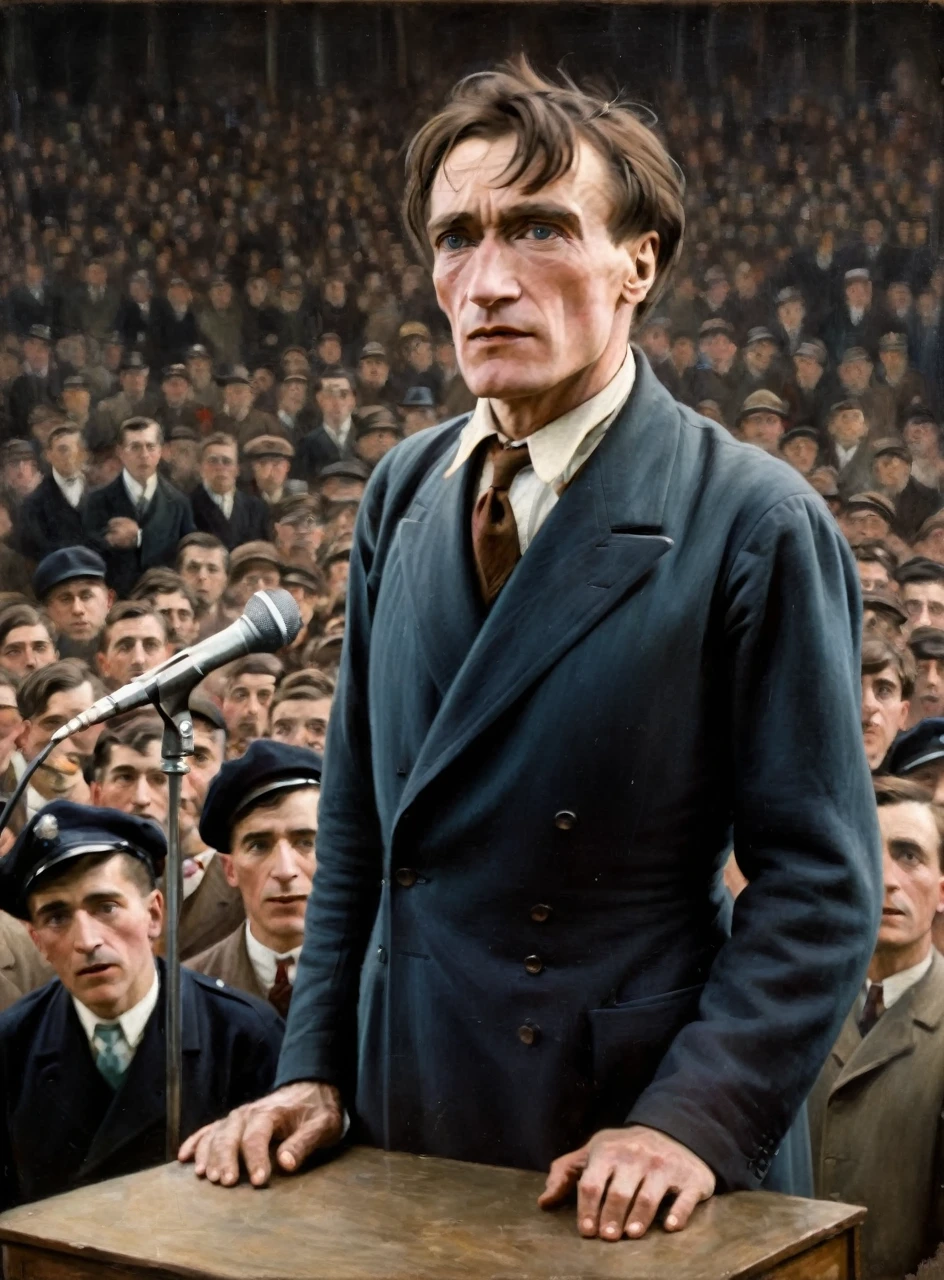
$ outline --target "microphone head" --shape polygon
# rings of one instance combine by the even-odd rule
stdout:
[[[243,615],[259,634],[261,640],[252,649],[259,652],[273,652],[291,643],[297,636],[303,623],[297,603],[287,590],[279,588],[272,590],[261,590],[254,593],[247,603]]]

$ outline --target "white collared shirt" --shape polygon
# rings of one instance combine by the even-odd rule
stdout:
[[[926,975],[931,966],[933,958],[933,949],[923,960],[907,969],[891,975],[881,983],[883,1004],[886,1012]],[[869,989],[873,984],[866,980],[860,993],[857,1006],[857,1016],[861,1015]]]
[[[325,431],[338,447],[342,450],[345,446],[352,427],[352,418],[349,414],[337,429],[333,428],[325,422],[323,424]]]
[[[68,478],[61,476],[53,467],[52,476],[54,481],[71,507],[77,508],[83,496],[85,485],[84,478],[81,474]]]
[[[855,308],[849,307],[849,313],[850,319],[853,324],[859,324],[863,318],[865,309],[857,307]]]
[[[230,519],[232,516],[235,498],[235,491],[231,491],[226,494],[219,494],[212,490],[208,485],[204,484],[204,488],[215,504],[220,508],[226,519]]]
[[[836,454],[840,469],[843,469],[852,459],[855,455],[859,445],[858,443],[847,448],[840,446],[837,442],[836,447]]]
[[[152,984],[146,996],[134,1006],[116,1019],[104,1019],[98,1016],[74,996],[72,998],[75,1009],[89,1042],[93,1056],[97,1056],[93,1041],[96,1027],[103,1025],[119,1025],[132,1052],[137,1048],[143,1038],[147,1024],[157,1004],[160,992],[160,984],[157,970],[155,966]]]
[[[250,961],[261,988],[267,993],[275,983],[278,961],[288,960],[288,976],[290,983],[294,984],[301,945],[287,953],[279,954],[258,941],[252,933],[248,918],[246,924],[246,946]]]
[[[152,501],[158,485],[158,476],[156,472],[148,480],[144,486],[135,480],[125,468],[122,473],[123,482],[133,505],[137,508],[142,495],[148,504]]]
[[[523,554],[558,501],[563,490],[595,450],[632,391],[636,369],[631,348],[627,348],[627,354],[618,372],[602,391],[590,399],[539,429],[515,446],[529,449],[531,464],[516,475],[509,491],[509,498],[518,529],[520,547]],[[495,434],[502,442],[508,441],[496,424],[489,400],[479,399],[469,423],[461,431],[457,452],[444,478],[452,477],[472,455],[481,442]],[[493,471],[492,460],[486,459],[479,485],[479,496],[490,487]]]

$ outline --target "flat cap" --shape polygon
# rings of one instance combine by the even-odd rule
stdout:
[[[30,442],[19,438],[14,438],[5,442],[0,448],[0,465],[6,465],[10,463],[32,459],[36,462],[37,458],[36,453]]]
[[[803,294],[799,288],[793,286],[789,286],[782,289],[777,293],[775,301],[777,306],[793,301],[803,301]]]
[[[912,424],[926,424],[937,426],[937,421],[931,410],[923,405],[915,404],[906,409],[903,419],[903,427]]]
[[[882,455],[892,455],[897,456],[909,462],[913,461],[910,448],[898,437],[886,437],[876,441],[873,446],[873,458]]]
[[[797,439],[810,439],[818,445],[820,441],[820,437],[819,433],[815,427],[808,425],[799,425],[785,432],[778,443],[781,448],[790,442]]]
[[[196,428],[188,425],[183,422],[172,427],[167,438],[169,442],[180,441],[188,441],[195,442],[199,441],[200,436]]]
[[[873,590],[862,592],[862,599],[864,608],[884,613],[891,617],[900,625],[904,625],[907,621],[907,614],[895,596],[887,591]]]
[[[399,402],[399,407],[428,408],[434,409],[436,406],[432,391],[428,386],[421,385],[419,386],[412,386],[407,389],[403,397]]]
[[[352,542],[349,537],[345,537],[323,546],[318,553],[318,563],[322,568],[326,568],[333,563],[343,560],[350,560]]]
[[[134,282],[150,284],[150,276],[148,272],[142,268],[133,272],[130,277],[130,281]]]
[[[302,566],[292,564],[283,566],[281,581],[282,587],[287,589],[293,586],[318,594],[323,588],[322,583],[313,571]]]
[[[243,570],[249,563],[262,561],[273,565],[281,570],[281,562],[279,554],[276,548],[272,543],[260,540],[255,540],[240,544],[231,552],[229,564],[229,574],[231,582],[236,580],[239,575],[238,571]]]
[[[99,554],[90,548],[83,546],[70,546],[51,552],[40,561],[34,572],[32,581],[34,593],[41,602],[54,587],[64,582],[79,578],[95,578],[104,580],[106,575],[105,562]]]
[[[944,509],[933,514],[924,521],[916,533],[914,540],[915,543],[921,541],[933,532],[944,528]]]
[[[911,634],[907,643],[916,660],[944,660],[944,631],[934,627],[925,626],[916,628]]]
[[[830,417],[841,412],[856,410],[862,412],[862,407],[859,401],[853,397],[847,397],[833,403],[829,408],[828,415]]]
[[[770,329],[765,326],[757,326],[752,328],[748,332],[746,342],[746,346],[750,346],[762,342],[769,342],[779,345],[778,341]]]
[[[865,348],[861,346],[852,346],[842,352],[840,363],[845,364],[861,361],[866,362],[871,362],[871,357]]]
[[[896,514],[894,503],[883,494],[875,491],[867,491],[850,496],[845,505],[846,511],[859,510],[868,510],[880,516],[890,523],[894,521]]]
[[[191,380],[189,372],[184,363],[174,363],[165,367],[162,372],[162,382],[174,378],[179,378],[183,379],[189,383]]]
[[[90,390],[90,385],[88,380],[84,375],[78,374],[74,374],[65,378],[62,384],[63,390],[70,389],[79,389]]]
[[[306,386],[310,383],[307,375],[300,373],[289,373],[282,377],[281,382],[283,385],[292,384],[301,384]]]
[[[257,460],[274,457],[290,459],[295,456],[295,449],[288,440],[282,437],[270,435],[261,435],[255,437],[247,442],[243,450],[243,457],[250,460]]]
[[[52,342],[52,332],[49,326],[41,324],[35,324],[30,326],[25,337],[49,344]]]
[[[706,284],[709,284],[722,281],[727,281],[727,274],[724,268],[719,265],[714,265],[706,270],[704,278]]]
[[[911,729],[900,734],[894,742],[886,762],[887,770],[894,775],[903,776],[927,764],[935,762],[944,762],[944,717],[930,717],[921,721]]]
[[[402,427],[390,409],[383,405],[370,405],[356,411],[353,416],[353,426],[356,439],[360,439],[368,434],[378,431],[391,431],[402,436]]]
[[[698,333],[699,339],[702,339],[716,333],[722,333],[733,339],[734,329],[732,325],[727,321],[720,317],[716,317],[705,320],[699,327]]]
[[[737,416],[737,424],[755,413],[775,413],[786,421],[790,415],[788,405],[770,389],[761,388],[746,397]]]
[[[431,340],[431,331],[425,323],[418,321],[408,321],[400,325],[398,332],[398,339],[402,341],[413,338],[419,338],[425,340]]]
[[[189,288],[189,284],[185,278],[179,275],[175,275],[170,280],[168,284],[168,288],[179,287]]]
[[[898,567],[894,574],[896,582],[901,585],[913,582],[944,581],[944,565],[928,557],[920,556],[915,556]]]
[[[149,869],[155,881],[161,873],[166,856],[166,842],[162,829],[152,820],[113,810],[55,800],[43,807],[26,825],[7,856],[0,863],[0,908],[22,920],[29,919],[27,900],[30,893],[66,869],[68,863],[90,854],[125,853],[141,860]]]
[[[892,351],[907,352],[908,348],[907,336],[899,332],[889,332],[881,337],[879,343],[879,351]]]
[[[856,281],[867,282],[871,280],[870,272],[865,268],[860,267],[847,270],[844,274],[844,282],[848,284]]]
[[[284,357],[291,353],[296,353],[304,356],[307,362],[309,354],[305,347],[299,344],[289,344],[280,352],[280,359],[284,359]]]
[[[326,331],[319,336],[316,343],[320,345],[323,341],[331,340],[336,342],[340,345],[343,345],[342,340],[339,334],[333,331]]]
[[[186,349],[185,356],[186,360],[199,359],[211,360],[212,358],[208,348],[202,344],[193,344]]]
[[[125,353],[120,364],[120,372],[131,371],[147,371],[149,367],[147,362],[141,352],[137,350],[132,350]]]
[[[386,349],[382,343],[375,341],[365,343],[359,354],[359,359],[380,359],[387,361],[388,358]]]
[[[359,459],[352,458],[329,464],[318,473],[315,483],[319,485],[322,481],[334,478],[339,478],[367,482],[371,474],[370,468]]]
[[[223,386],[240,383],[250,385],[251,381],[248,369],[243,365],[228,365],[217,373],[214,380],[218,385]]]
[[[828,360],[828,354],[824,343],[817,339],[812,339],[807,341],[800,343],[796,349],[795,356],[807,358],[815,360],[824,367]]]
[[[322,758],[308,749],[263,738],[254,741],[242,756],[224,763],[209,788],[199,824],[200,837],[209,847],[223,853],[230,852],[232,830],[237,821],[264,800],[269,800],[280,792],[287,793],[304,787],[321,786]]]
[[[272,513],[274,522],[293,524],[310,517],[317,517],[319,513],[319,500],[306,492],[286,496],[277,504]]]

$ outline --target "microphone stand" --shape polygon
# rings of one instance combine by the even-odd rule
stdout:
[[[150,699],[165,725],[162,743],[162,770],[168,777],[168,855],[164,875],[166,906],[165,950],[166,984],[164,993],[165,1013],[166,1128],[165,1145],[166,1161],[175,1161],[181,1142],[181,1103],[182,1035],[179,926],[183,882],[179,829],[179,817],[182,777],[190,771],[184,757],[193,754],[193,722],[188,706],[189,690],[172,696],[166,709],[161,703],[157,684],[151,684],[148,691]]]

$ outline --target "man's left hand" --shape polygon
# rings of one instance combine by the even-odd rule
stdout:
[[[564,1201],[576,1185],[578,1230],[581,1236],[616,1241],[623,1237],[640,1238],[648,1230],[665,1196],[676,1196],[663,1223],[666,1230],[675,1232],[685,1227],[696,1205],[714,1194],[716,1179],[710,1168],[690,1150],[664,1133],[638,1125],[622,1129],[599,1130],[582,1148],[564,1155],[552,1162],[545,1189],[537,1203],[548,1210]]]

